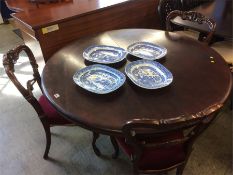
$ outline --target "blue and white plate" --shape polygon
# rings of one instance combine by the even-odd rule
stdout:
[[[127,52],[123,49],[119,47],[110,46],[104,45],[95,45],[88,47],[83,53],[83,57],[87,60],[92,62],[104,64],[110,64],[119,62],[125,59]]]
[[[173,81],[173,77],[171,72],[169,70],[159,63],[154,61],[146,60],[139,60],[128,64],[125,68],[125,71],[127,75],[133,83],[140,87],[147,89],[156,89],[161,88],[167,86]]]
[[[150,60],[154,60],[159,59],[163,57],[167,54],[167,49],[165,47],[154,44],[147,42],[138,42],[134,43],[129,46],[128,45],[127,51],[132,55],[143,59]]]
[[[96,64],[94,65],[88,66],[76,72],[73,77],[74,82],[79,86],[91,92],[98,94],[106,94],[116,90],[124,84],[126,78],[124,74],[117,70],[107,66],[103,65]]]

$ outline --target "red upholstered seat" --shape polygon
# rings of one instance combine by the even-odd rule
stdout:
[[[64,125],[65,124],[72,124],[71,122],[67,120],[59,114],[49,102],[45,96],[43,95],[39,98],[39,102],[43,110],[47,117],[50,124]]]
[[[170,147],[154,148],[148,148],[144,149],[143,153],[139,162],[139,169],[144,170],[159,170],[167,168],[172,166],[185,160],[185,155],[182,143],[178,145],[174,145]],[[144,141],[147,143],[159,143],[171,140],[183,138],[183,133],[181,132],[175,132],[177,133],[172,133],[166,136],[154,138],[152,139],[150,138],[138,139]],[[125,138],[117,138],[117,140],[119,144],[122,148],[125,153],[130,157],[132,156],[133,150],[131,146],[125,143]]]

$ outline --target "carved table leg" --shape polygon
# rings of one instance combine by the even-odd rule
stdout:
[[[99,135],[99,133],[93,132],[93,137],[92,146],[94,151],[97,156],[101,156],[101,152],[100,151],[96,145],[96,140],[98,139]]]
[[[116,159],[118,157],[119,153],[119,147],[117,141],[116,142],[115,137],[111,136],[110,135],[111,142],[113,146],[115,151],[113,155],[112,156],[113,159]]]

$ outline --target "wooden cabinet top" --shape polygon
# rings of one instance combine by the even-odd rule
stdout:
[[[32,8],[26,9],[21,12],[12,15],[16,20],[20,21],[29,27],[35,30],[36,29],[44,27],[65,21],[74,18],[80,17],[84,15],[92,13],[103,10],[107,8],[115,7],[119,5],[125,5],[130,1],[136,1],[134,0],[74,0],[70,2],[58,3],[50,3],[54,5],[52,5],[48,4],[47,6],[43,5],[40,6],[42,7],[36,8]],[[8,4],[11,6],[16,5],[18,4],[11,3],[11,0],[8,0]],[[20,3],[17,5],[20,6]],[[20,8],[24,8],[22,7],[17,7]],[[23,5],[21,2],[21,6]]]

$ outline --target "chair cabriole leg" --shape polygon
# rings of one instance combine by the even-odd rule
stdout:
[[[177,167],[176,175],[182,175],[183,173],[184,167],[185,169],[185,164],[182,165],[178,166],[180,167]]]
[[[46,146],[43,158],[46,159],[48,159],[48,154],[50,149],[51,143],[51,133],[49,124],[47,124],[47,123],[42,121],[43,126],[45,131],[46,137]]]
[[[93,133],[93,137],[92,146],[94,151],[97,156],[101,156],[101,153],[96,145],[96,140],[98,139],[99,135],[98,133],[94,132]]]
[[[116,159],[118,157],[119,153],[119,147],[117,142],[115,138],[116,137],[110,136],[110,139],[115,151],[112,156],[113,159]]]

